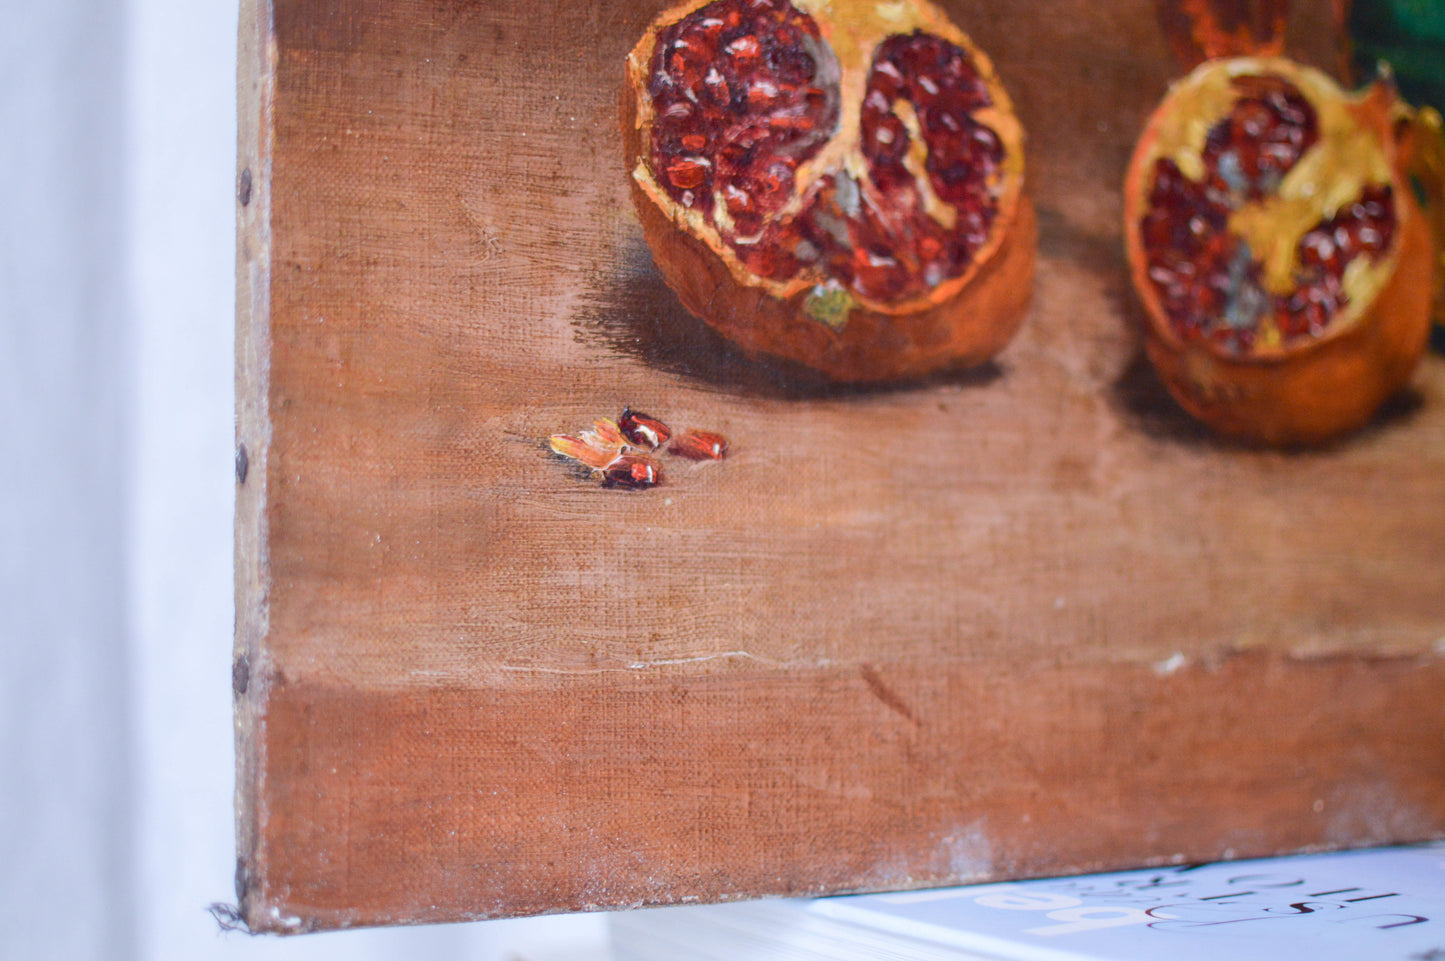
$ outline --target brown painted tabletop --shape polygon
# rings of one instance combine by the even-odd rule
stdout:
[[[238,702],[242,905],[253,928],[294,930],[777,894],[889,888],[1435,837],[1445,834],[1445,358],[1429,356],[1409,389],[1364,430],[1325,450],[1274,453],[1218,442],[1174,406],[1146,363],[1123,255],[1119,183],[1142,122],[1179,70],[1145,0],[946,3],[951,15],[993,58],[1027,129],[1028,182],[1042,233],[1032,309],[1017,339],[985,368],[887,388],[845,388],[743,354],[686,312],[656,272],[631,206],[617,120],[623,58],[657,10],[654,4],[329,0],[249,0],[242,26],[238,431],[249,465],[238,491]],[[668,461],[665,485],[639,493],[601,488],[549,453],[546,440],[632,407],[731,439],[722,462]],[[1324,12],[1304,9],[1291,27],[1295,54],[1332,64]]]

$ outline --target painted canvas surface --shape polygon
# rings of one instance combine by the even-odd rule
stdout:
[[[627,61],[662,4],[476,3],[451,0],[250,0],[242,18],[237,506],[238,890],[250,926],[283,932],[702,900],[906,888],[1439,837],[1445,834],[1445,357],[1429,353],[1361,426],[1332,441],[1282,449],[1228,439],[1185,412],[1145,353],[1150,309],[1136,290],[1125,235],[1125,174],[1148,117],[1186,67],[1168,20],[1149,0],[1012,4],[951,0],[940,8],[988,58],[1019,129],[1000,136],[997,157],[1020,157],[1033,267],[998,288],[1016,322],[988,351],[866,377],[744,335],[750,314],[714,315],[686,291],[687,238],[661,236],[636,196],[638,143],[628,144]],[[859,330],[872,309],[847,272],[799,288],[805,344]],[[1290,55],[1334,73],[1347,61],[1328,4],[1295,4],[1270,36]],[[896,166],[946,202],[920,223],[958,228],[968,211],[918,153]],[[673,204],[722,156],[668,148]],[[919,144],[930,114],[895,98],[871,130],[895,123]],[[799,234],[788,249],[826,253],[827,238]]]

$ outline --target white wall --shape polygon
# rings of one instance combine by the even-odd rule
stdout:
[[[130,854],[132,751],[127,737],[126,600],[120,524],[127,496],[130,423],[124,399],[130,360],[121,260],[125,178],[118,0],[22,4],[7,3],[0,39],[0,397],[0,957],[130,957],[134,897],[121,880]]]
[[[230,699],[235,94],[236,0],[12,0],[0,38],[0,185],[0,640],[0,958],[174,961],[225,958],[597,959],[603,954],[604,918],[571,917],[279,939],[220,933],[205,907],[234,900],[233,769]]]

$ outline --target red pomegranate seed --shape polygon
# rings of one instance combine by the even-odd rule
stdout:
[[[808,132],[814,128],[814,122],[809,116],[775,115],[768,119],[769,127],[774,130]]]
[[[688,429],[674,439],[667,450],[671,453],[693,460],[717,460],[725,457],[728,447],[728,441],[724,436],[713,432]]]
[[[706,90],[712,102],[719,106],[727,106],[731,100],[731,89],[725,77],[714,65],[709,70],[704,79]]]
[[[757,38],[750,35],[744,35],[726,45],[725,50],[740,65],[748,64],[759,56],[761,48]]]
[[[747,98],[749,106],[754,109],[767,109],[775,105],[780,99],[782,92],[778,86],[768,81],[758,81],[748,89]],[[779,118],[774,118],[769,122],[776,127]],[[793,118],[805,120],[808,118]]]
[[[873,75],[870,79],[870,87],[880,92],[886,103],[890,103],[906,85],[906,80],[896,64],[886,59],[878,59],[873,66]]]
[[[756,213],[757,206],[751,194],[734,183],[725,184],[722,190],[725,205],[729,213],[735,220],[740,217],[748,216]]]
[[[620,487],[630,489],[643,489],[661,484],[663,478],[661,468],[657,461],[645,454],[624,454],[603,471],[603,486]]]
[[[683,189],[692,189],[701,186],[706,178],[710,166],[709,162],[701,158],[684,157],[673,161],[667,168],[668,178],[674,186]]]
[[[652,450],[666,443],[671,437],[671,430],[660,421],[646,414],[625,408],[617,422],[621,433],[628,443],[636,447]]]

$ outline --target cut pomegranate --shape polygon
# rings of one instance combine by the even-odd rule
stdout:
[[[1022,319],[1033,261],[1033,215],[1022,193],[1022,133],[988,59],[936,9],[924,2],[880,5],[852,0],[714,0],[686,3],[659,18],[630,55],[623,123],[639,215],[661,271],[689,308],[744,346],[801,361],[840,378],[866,380],[917,374],[951,364],[982,361],[1003,347]]]
[[[1227,433],[1278,443],[1315,443],[1362,423],[1407,378],[1423,349],[1429,321],[1431,241],[1402,174],[1405,159],[1396,146],[1396,131],[1410,114],[1387,85],[1350,97],[1320,73],[1282,59],[1242,59],[1206,63],[1174,88],[1152,118],[1134,156],[1126,186],[1126,230],[1135,282],[1151,318],[1148,352],[1185,409]]]

